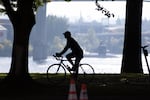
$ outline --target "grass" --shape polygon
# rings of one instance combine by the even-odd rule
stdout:
[[[146,75],[136,74],[129,74],[125,75],[115,74],[98,74],[93,77],[92,77],[89,75],[86,79],[82,78],[80,78],[80,76],[78,81],[76,81],[76,89],[78,96],[79,96],[81,89],[81,84],[85,83],[87,85],[87,89],[89,100],[112,100],[112,99],[116,100],[135,99],[135,98],[139,100],[141,98],[144,100],[143,98],[147,98],[145,97],[149,96],[150,90],[150,86],[149,75],[145,74]],[[29,75],[37,82],[44,85],[46,87],[40,87],[33,88],[33,90],[28,91],[24,93],[20,96],[16,95],[17,96],[10,96],[12,100],[12,97],[16,99],[15,100],[48,100],[67,100],[69,90],[70,86],[70,79],[69,75],[68,77],[65,81],[58,85],[56,84],[49,84],[49,81],[47,81],[46,76],[45,74],[33,73]],[[8,74],[3,73],[0,74],[0,78],[1,80]],[[4,100],[2,99],[0,99],[0,100]]]

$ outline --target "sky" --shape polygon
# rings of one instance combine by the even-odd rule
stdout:
[[[84,21],[92,21],[105,22],[105,21],[110,23],[114,23],[115,22],[117,18],[125,18],[126,8],[126,2],[124,1],[100,1],[98,2],[101,6],[109,11],[109,12],[114,14],[116,16],[114,17],[108,18],[108,17],[104,15],[101,11],[97,11],[96,8],[95,1],[73,1],[69,2],[61,1],[53,1],[47,4],[47,15],[54,15],[64,17],[64,16],[68,18],[69,20],[69,22],[74,22],[78,21],[78,19],[82,17]],[[143,13],[142,18],[150,20],[150,11],[149,13],[150,6],[150,2],[144,2],[143,5]],[[1,18],[4,16],[0,16]],[[5,15],[4,17],[6,17]]]
[[[118,18],[125,18],[126,8],[126,2],[124,1],[104,1],[99,1],[99,4],[109,11],[109,12],[114,14],[116,16],[114,17],[108,18],[108,17],[104,15],[101,11],[97,11],[96,8],[95,1],[82,1],[76,2],[78,1],[65,2],[61,1],[63,2],[52,2],[47,4],[47,14],[60,16],[69,18],[70,23],[71,22],[74,22],[78,20],[81,16],[82,17],[84,21],[93,21],[95,20],[100,22],[104,20],[102,19],[108,19],[108,20],[113,22],[114,21]],[[144,2],[143,5],[143,19],[150,19],[150,14],[148,10],[150,9],[150,2]]]

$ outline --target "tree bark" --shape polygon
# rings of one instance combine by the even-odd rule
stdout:
[[[7,75],[6,79],[17,81],[15,80],[19,81],[24,80],[31,79],[30,74],[29,76],[28,65],[28,49],[30,33],[34,24],[35,24],[35,16],[32,8],[33,4],[33,0],[18,0],[17,3],[17,7],[18,7],[16,11],[15,11],[11,8],[10,1],[8,0],[2,0],[5,7],[10,20],[12,23],[14,31],[14,38],[13,43],[12,56],[11,67],[8,76]]]
[[[125,38],[124,42],[123,57],[122,62],[121,73],[143,73],[141,58],[141,28],[142,12],[142,6],[143,0],[127,0],[126,3],[127,1],[126,10],[126,15],[125,32]]]

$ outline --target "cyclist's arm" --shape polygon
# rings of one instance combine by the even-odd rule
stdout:
[[[63,50],[60,52],[60,55],[64,54],[69,48],[70,42],[68,40],[67,43]]]
[[[65,47],[60,53],[60,55],[64,54],[68,49],[68,47],[66,45]]]

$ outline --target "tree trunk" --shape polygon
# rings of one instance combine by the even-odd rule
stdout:
[[[33,0],[18,0],[17,3],[17,7],[18,5],[17,11],[13,11],[9,5],[8,7],[8,0],[5,2],[7,0],[3,0],[5,8],[6,8],[8,16],[12,23],[14,30],[14,39],[13,43],[12,58],[11,67],[8,76],[7,75],[6,79],[14,81],[25,81],[31,78],[28,71],[28,51],[29,39],[30,33],[34,24],[35,24],[35,16],[32,8],[33,4]]]
[[[126,16],[125,33],[125,38],[124,42],[123,57],[122,62],[121,73],[143,73],[141,58],[141,28],[142,12],[142,6],[143,0],[127,0],[126,11]]]

